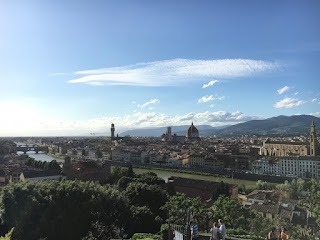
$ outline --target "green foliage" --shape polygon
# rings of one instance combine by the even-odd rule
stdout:
[[[61,235],[66,239],[81,239],[90,233],[94,236],[99,236],[99,234],[108,238],[115,237],[119,237],[123,235],[131,215],[128,201],[126,197],[117,191],[88,182],[60,181],[48,181],[44,182],[27,182],[10,185],[3,187],[0,192],[0,209],[2,213],[1,218],[3,226],[10,228],[15,227],[11,238],[29,240],[44,238],[51,239],[61,239]]]
[[[128,168],[127,175],[127,177],[132,178],[136,175],[135,174],[133,170],[131,163]]]
[[[275,184],[272,184],[272,183],[260,180],[259,179],[256,183],[256,188],[259,190],[270,190],[275,188]]]
[[[163,216],[163,211],[159,210],[167,201],[167,196],[166,191],[163,190],[160,186],[156,185],[149,185],[144,183],[136,182],[131,182],[127,187],[125,193],[128,197],[131,204],[137,206],[142,206],[140,207],[146,206],[154,213],[157,215]]]
[[[192,217],[197,221],[199,227],[202,226],[207,225],[206,222],[207,212],[208,212],[206,207],[202,204],[200,198],[188,198],[185,194],[177,193],[177,194],[170,197],[169,196],[169,201],[162,208],[168,211],[168,221],[171,223],[175,223],[184,225],[187,224],[188,219]]]
[[[154,173],[152,172],[147,172],[149,173],[145,173],[137,175],[136,179],[134,179],[138,182],[145,183],[151,185],[164,185],[165,183],[164,179],[163,179],[159,177]]]
[[[309,195],[307,199],[302,201],[301,200],[301,204],[309,210],[312,214],[316,221],[318,225],[319,228],[320,226],[320,184],[320,180],[318,179],[310,179],[312,180],[308,183],[307,190],[309,191]]]
[[[0,240],[11,240],[11,238],[14,228],[12,228],[7,234],[6,233],[4,237],[1,237],[0,235]]]
[[[255,213],[250,210],[251,209],[244,208],[238,199],[227,197],[223,195],[217,199],[212,206],[212,210],[214,215],[214,219],[223,219],[226,225],[231,227],[232,228],[237,228],[248,229],[249,224],[251,219],[256,217]]]
[[[57,161],[55,160],[49,161],[51,162],[35,160],[34,158],[28,158],[28,159],[25,163],[25,165],[30,166],[41,169],[46,170],[61,170],[61,168]]]
[[[132,178],[125,176],[121,177],[118,181],[118,186],[123,189],[127,189],[125,188],[129,185],[128,184],[134,181]]]
[[[159,231],[161,225],[167,217],[166,211],[162,210],[162,206],[167,202],[167,196],[166,191],[157,185],[149,185],[144,183],[136,182],[132,182],[128,184],[125,193],[128,198],[131,205],[132,205],[131,210],[133,217],[132,232],[149,232],[154,233]]]
[[[220,186],[212,192],[212,200],[214,200],[214,201],[218,199],[220,195],[230,196],[229,192],[229,188],[227,183],[225,183],[222,181],[221,180]]]
[[[107,183],[112,184],[117,183],[119,180],[121,178],[128,175],[128,170],[125,168],[123,168],[119,166],[115,166],[112,171],[112,172],[109,177],[108,175]]]
[[[169,225],[167,224],[162,224],[160,228],[160,232],[162,237],[162,239],[168,239],[168,237]]]
[[[146,206],[138,207],[140,206],[136,206],[132,205],[130,209],[132,213],[133,217],[133,220],[131,226],[131,232],[133,233],[137,232],[156,233],[158,232],[160,228],[163,221],[162,219],[153,212]]]
[[[132,238],[132,240],[162,240],[162,237],[159,235],[147,233],[135,233]]]

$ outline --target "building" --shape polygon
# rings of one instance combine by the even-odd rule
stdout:
[[[260,149],[260,155],[267,156],[274,156],[278,157],[283,156],[307,156],[308,154],[308,148],[306,143],[300,142],[277,141],[272,141],[269,137],[263,142],[263,146]]]
[[[115,135],[115,127],[113,123],[111,125],[111,139],[114,139]]]
[[[178,136],[177,134],[173,134],[172,136],[172,131],[171,127],[167,127],[167,129],[166,133],[162,134],[161,136],[161,140],[165,142],[174,142],[174,143],[178,142],[182,142],[186,139],[185,138],[184,136]]]
[[[315,223],[314,219],[309,212],[305,209],[298,206],[298,200],[289,199],[285,197],[280,193],[272,190],[256,190],[251,193],[247,195],[247,200],[244,204],[244,206],[256,211],[262,217],[268,219],[281,218],[292,224],[296,227],[298,227],[302,230],[307,230],[307,228],[314,228],[316,224]]]
[[[200,197],[201,201],[206,205],[211,206],[213,202],[213,197],[217,198],[218,196],[213,195],[218,192],[222,188],[227,190],[231,197],[238,198],[238,186],[234,184],[228,184],[221,182],[217,182],[201,180],[192,179],[172,176],[168,180],[168,184],[172,184],[174,191],[177,192],[186,194],[187,197],[193,198]]]
[[[310,132],[310,140],[309,147],[307,143],[299,141],[293,141],[289,142],[283,141],[274,141],[269,138],[268,138],[263,142],[263,146],[260,149],[260,155],[267,156],[283,157],[284,156],[317,156],[317,155],[319,151],[319,144],[317,140],[316,132],[315,127],[314,120],[312,120],[312,122]]]
[[[198,129],[193,125],[193,121],[191,125],[188,129],[186,133],[185,138],[188,141],[199,141],[200,139]]]
[[[71,160],[70,156],[65,158],[65,163],[63,167],[63,171],[65,175],[68,180],[73,180],[90,181],[101,182],[105,181],[107,177],[111,174],[111,167],[110,165],[106,163],[102,163],[100,164],[94,161],[71,161]]]
[[[253,173],[258,174],[263,174],[274,175],[294,177],[309,178],[320,178],[320,158],[314,157],[302,156],[300,157],[285,157],[273,159],[268,159],[266,158],[254,161],[252,164],[252,169]]]
[[[194,166],[203,166],[205,165],[205,161],[206,155],[204,154],[190,154],[189,157],[189,162],[188,160],[189,165]]]
[[[291,142],[287,143],[283,142],[275,142],[268,139],[263,143],[263,147],[261,149],[262,155],[271,156],[273,157],[269,158],[265,158],[257,160],[252,163],[252,169],[253,173],[258,174],[264,174],[284,176],[294,177],[309,178],[320,178],[320,157],[317,157],[318,153],[319,145],[317,139],[314,121],[312,120],[310,132],[310,137],[309,150],[307,144],[301,143]]]
[[[279,163],[274,161],[275,160],[270,160],[266,158],[263,158],[252,162],[252,172],[256,174],[263,174],[276,175],[280,175],[280,165]]]
[[[52,180],[56,180],[58,181],[66,177],[62,176],[60,171],[23,171],[20,175],[20,181],[39,181]]]

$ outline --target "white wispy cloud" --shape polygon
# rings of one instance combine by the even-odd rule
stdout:
[[[317,98],[315,98],[310,101],[313,103],[317,101]]]
[[[304,104],[306,102],[293,98],[285,98],[281,100],[272,106],[275,108],[290,108],[297,107]]]
[[[298,95],[299,93],[300,92],[295,92],[294,95]]]
[[[211,96],[205,96],[201,97],[198,101],[198,103],[204,103],[209,102],[214,100],[216,99],[212,96],[214,95],[209,95]]]
[[[171,60],[167,60],[134,64],[125,66],[91,70],[78,71],[73,74],[85,76],[82,76],[69,80],[70,83],[78,83],[99,82],[105,85],[121,85],[144,86],[178,86],[186,83],[187,82],[198,81],[205,78],[228,77],[236,78],[275,70],[279,67],[279,63],[259,60],[241,59],[200,60],[184,59],[175,59]]]
[[[211,81],[206,84],[204,84],[202,88],[206,88],[214,85],[220,81],[218,80],[213,80]]]
[[[239,111],[233,112],[232,113],[224,111],[219,111],[213,112],[205,111],[207,112],[199,113],[195,114],[195,118],[205,119],[208,122],[242,122],[252,120],[262,119],[262,118],[257,116],[251,115],[247,115]]]
[[[205,96],[204,96],[199,99],[198,98],[198,103],[204,103],[216,100],[222,100],[226,97],[223,96],[219,97],[215,97],[212,95],[207,95]]]
[[[100,86],[104,85],[104,84],[100,82],[93,81],[91,82],[86,82],[86,84],[94,86]]]
[[[197,114],[190,112],[192,113],[189,113],[185,115],[176,117],[178,122],[183,121],[188,121],[192,120],[195,116]]]
[[[158,103],[161,101],[158,99],[150,99],[150,100],[141,105],[137,105],[139,106],[137,107],[144,108],[149,105]]]
[[[287,86],[284,86],[284,87],[277,90],[277,93],[280,95],[289,90],[291,88]]]

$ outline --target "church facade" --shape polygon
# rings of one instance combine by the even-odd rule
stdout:
[[[260,155],[267,156],[283,157],[288,156],[317,156],[319,152],[318,147],[319,149],[319,142],[318,144],[316,133],[314,121],[312,121],[310,132],[310,141],[308,145],[308,143],[300,142],[292,142],[276,141],[272,141],[272,140],[268,138],[263,142],[263,145],[260,149]]]

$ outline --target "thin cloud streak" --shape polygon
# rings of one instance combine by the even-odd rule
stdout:
[[[206,88],[214,85],[220,81],[218,80],[213,80],[211,81],[206,84],[204,84],[202,88]]]
[[[138,107],[143,108],[147,107],[149,105],[158,103],[161,101],[158,99],[150,99],[150,100],[141,105],[138,105]]]
[[[215,97],[212,95],[208,95],[201,97],[199,100],[198,98],[198,103],[204,103],[216,100],[223,100],[225,97],[224,96],[220,97]]]
[[[280,95],[289,90],[291,88],[287,86],[285,86],[282,88],[277,90],[277,93]]]
[[[231,59],[209,60],[172,59],[174,60],[155,61],[153,62],[141,63],[119,67],[114,67],[101,69],[80,71],[75,72],[74,74],[83,76],[67,81],[70,83],[77,83],[100,82],[106,85],[120,85],[143,86],[151,87],[160,86],[179,86],[187,82],[198,81],[200,79],[216,77],[224,77],[235,78],[253,75],[259,73],[273,71],[280,67],[278,63],[258,60],[244,59]],[[208,86],[215,83],[211,81]]]

